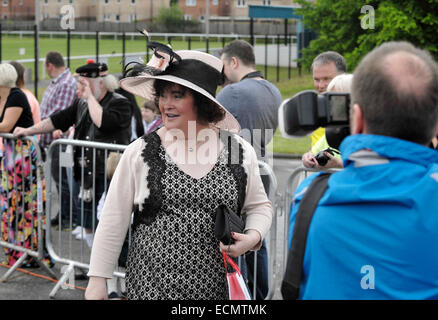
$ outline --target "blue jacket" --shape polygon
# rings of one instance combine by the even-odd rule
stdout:
[[[372,135],[354,135],[346,138],[340,147],[345,169],[332,175],[329,180],[329,187],[321,199],[310,226],[307,241],[303,267],[304,273],[300,289],[300,299],[438,299],[438,152],[424,146],[395,138]],[[290,212],[289,245],[290,245],[296,215],[302,195],[316,175],[313,175],[302,182],[296,191]]]

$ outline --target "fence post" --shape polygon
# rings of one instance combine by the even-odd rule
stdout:
[[[0,64],[2,61],[2,25],[0,22]]]
[[[288,36],[290,37],[286,40],[289,41],[289,45],[288,49],[289,47],[288,58],[288,78],[290,81],[291,77],[291,59],[292,43],[292,36]]]
[[[35,70],[34,71],[35,75],[34,84],[34,93],[37,100],[38,98],[38,91],[39,71],[39,51],[38,36],[39,38],[38,30],[38,26],[39,25],[35,24],[34,29],[34,52],[35,62],[34,66]]]
[[[71,45],[71,30],[69,27],[67,30],[67,65],[70,70],[70,59],[71,51],[70,53]]]
[[[277,37],[277,71],[276,69],[277,73],[277,82],[279,82],[280,65],[280,34],[278,34]]]
[[[265,38],[265,79],[268,80],[268,36],[266,33]]]
[[[225,46],[225,37],[222,37],[222,48],[226,47]]]
[[[123,72],[125,64],[126,64],[125,60],[126,46],[126,36],[125,32],[123,32],[122,37],[122,72]]]
[[[191,38],[189,35],[188,40],[188,50],[191,50]]]
[[[99,63],[99,31],[96,31],[96,63]]]
[[[209,53],[209,38],[207,35],[206,40],[206,53]]]

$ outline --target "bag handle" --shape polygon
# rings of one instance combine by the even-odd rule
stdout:
[[[302,269],[305,251],[308,232],[313,215],[320,200],[324,194],[328,186],[328,181],[330,177],[331,173],[323,173],[314,179],[314,180],[308,188],[301,201],[297,214],[293,231],[293,234],[291,246],[289,250],[285,275],[282,282],[281,291],[282,295],[285,300],[294,300],[298,299],[299,295],[300,284],[302,276]]]
[[[229,257],[225,251],[222,251],[223,260],[224,262],[224,266],[227,274],[227,262],[231,265],[234,270],[240,275],[241,275],[240,269],[234,261],[234,260]]]

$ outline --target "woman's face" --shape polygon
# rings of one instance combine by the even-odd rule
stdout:
[[[162,117],[163,123],[167,130],[174,129],[179,129],[185,132],[188,130],[188,121],[197,121],[196,109],[194,105],[194,98],[188,89],[184,91],[180,85],[174,84],[163,91],[159,97],[159,107]]]

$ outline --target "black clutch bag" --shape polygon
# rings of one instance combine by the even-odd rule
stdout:
[[[245,220],[237,214],[228,208],[226,205],[222,204],[216,209],[215,226],[214,230],[216,238],[226,245],[230,245],[234,243],[234,240],[231,235],[232,232],[243,233],[245,226]]]

